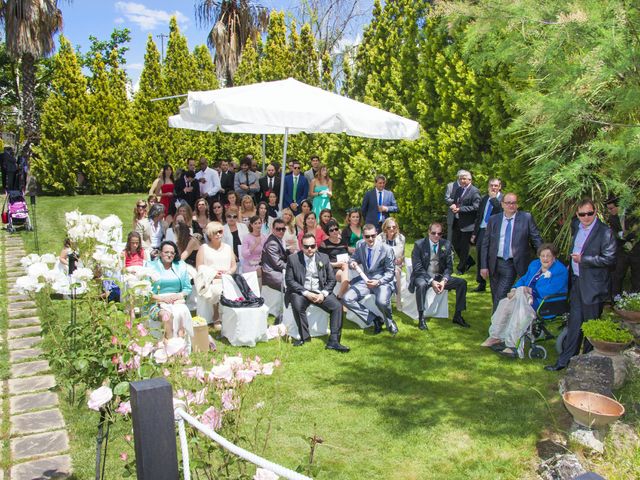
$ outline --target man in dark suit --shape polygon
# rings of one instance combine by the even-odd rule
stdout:
[[[235,173],[229,168],[229,160],[222,160],[220,163],[220,180],[221,188],[220,193],[222,202],[226,204],[226,194],[229,192],[234,190]]]
[[[262,283],[275,290],[282,291],[283,272],[286,266],[289,251],[284,247],[283,240],[286,228],[284,221],[277,217],[273,222],[271,229],[272,233],[267,239],[264,244],[261,256],[262,276]]]
[[[502,203],[503,213],[489,218],[481,248],[482,276],[485,281],[489,276],[493,303],[493,311],[495,311],[500,300],[506,297],[517,278],[525,274],[531,260],[530,244],[536,250],[543,242],[534,220],[530,213],[518,210],[517,196],[513,193],[507,193],[503,198]]]
[[[343,302],[346,307],[351,310],[369,326],[374,325],[374,335],[382,331],[383,320],[370,311],[360,302],[368,294],[374,294],[376,306],[383,315],[389,333],[394,336],[398,333],[398,329],[392,317],[391,302],[391,296],[395,290],[395,255],[393,249],[385,243],[376,242],[377,235],[375,226],[367,223],[363,228],[364,241],[358,242],[349,263],[352,270],[356,270],[359,275],[351,281],[351,286],[343,297]]]
[[[417,241],[412,252],[412,271],[408,289],[412,294],[415,290],[420,330],[426,330],[427,326],[424,317],[424,307],[427,290],[432,287],[437,295],[446,290],[456,290],[456,303],[453,323],[468,328],[469,326],[461,315],[466,308],[466,299],[467,285],[466,280],[460,278],[452,277],[453,267],[453,252],[450,242],[443,238],[443,225],[435,221],[428,228],[428,237]]]
[[[366,224],[373,224],[380,233],[382,224],[389,216],[389,214],[398,212],[398,206],[395,198],[393,192],[385,190],[386,182],[386,177],[383,175],[377,175],[375,178],[375,187],[364,194],[361,210]]]
[[[447,205],[447,239],[450,243],[452,241],[453,223],[455,215],[451,210],[450,207],[454,202],[454,195],[460,185],[459,185],[457,179],[456,181],[448,183],[445,190],[445,194],[444,198]],[[462,169],[457,172],[456,179],[461,175]]]
[[[620,208],[618,204],[618,198],[610,198],[605,202],[608,213],[607,223],[613,232],[617,242],[616,261],[615,269],[612,276],[612,287],[611,296],[613,298],[622,293],[624,281],[627,272],[630,268],[631,274],[631,292],[640,292],[640,240],[638,237],[638,229],[639,225],[637,219],[632,215]]]
[[[300,333],[300,339],[294,342],[293,346],[299,346],[311,341],[308,325],[306,310],[313,303],[330,314],[330,336],[325,348],[344,353],[349,352],[349,348],[340,344],[342,321],[342,305],[333,293],[336,282],[335,275],[328,256],[317,252],[316,240],[314,234],[305,234],[302,239],[302,251],[289,256],[286,267],[285,280],[286,284],[285,305],[291,304],[295,321]]]
[[[176,198],[186,201],[190,206],[193,209],[195,205],[195,201],[199,198],[200,194],[199,183],[195,181],[195,170],[196,164],[195,159],[190,158],[187,162],[187,168],[175,182],[175,194]]]
[[[454,201],[450,208],[454,215],[452,241],[453,247],[458,257],[459,261],[457,269],[458,274],[462,274],[476,263],[469,255],[470,245],[470,240],[473,232],[476,215],[480,204],[481,196],[479,191],[472,183],[472,178],[471,173],[462,169],[459,173],[458,182],[459,186],[454,194]]]
[[[476,280],[478,284],[474,291],[477,292],[484,292],[486,289],[486,281],[482,277],[480,272],[483,267],[481,260],[481,247],[486,229],[487,222],[491,216],[502,212],[501,200],[503,196],[501,192],[502,184],[501,180],[497,178],[493,178],[489,180],[488,189],[488,194],[482,197],[476,217],[473,234],[470,240],[471,244],[476,244],[477,267]]]
[[[309,185],[304,175],[301,175],[301,166],[299,161],[295,160],[292,163],[292,173],[285,176],[284,184],[283,203],[283,208],[290,208],[295,216],[300,212],[299,205],[303,200],[307,199],[309,190]]]
[[[260,193],[260,200],[268,203],[269,197],[270,192],[274,191],[279,198],[280,192],[280,186],[281,182],[280,178],[276,174],[276,168],[274,164],[270,163],[266,168],[266,175],[259,179]]]
[[[578,224],[572,224],[572,242],[570,270],[570,310],[566,336],[563,343],[563,350],[555,364],[546,366],[545,370],[556,371],[566,368],[571,358],[579,353],[583,338],[581,328],[583,322],[600,317],[603,309],[604,302],[609,299],[611,283],[610,271],[616,261],[616,243],[614,235],[610,228],[598,219],[594,201],[587,199],[580,202],[577,209]],[[586,342],[585,353],[591,349],[590,343]]]

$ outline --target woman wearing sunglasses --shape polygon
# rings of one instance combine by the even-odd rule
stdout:
[[[324,240],[320,246],[319,251],[327,255],[336,274],[336,280],[340,285],[340,289],[336,295],[340,300],[349,288],[349,275],[348,260],[349,256],[347,244],[342,237],[338,223],[333,219],[328,222],[326,226],[329,237]]]
[[[239,259],[240,247],[242,245],[244,237],[249,234],[248,226],[240,221],[239,220],[239,211],[238,207],[232,206],[226,209],[226,225],[224,225],[224,232],[222,241],[226,244],[232,247],[236,261]]]
[[[405,247],[406,241],[404,235],[399,232],[399,224],[395,218],[389,217],[383,223],[381,232],[376,239],[376,243],[385,243],[393,249],[395,256],[396,284],[396,304],[398,309],[401,310],[402,306],[401,299],[401,274],[405,256]]]

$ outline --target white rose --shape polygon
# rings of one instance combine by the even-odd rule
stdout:
[[[93,410],[98,411],[113,398],[113,394],[111,389],[107,386],[103,386],[90,393],[89,399],[87,403],[88,407]]]

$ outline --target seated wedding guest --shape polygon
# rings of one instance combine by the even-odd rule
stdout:
[[[190,224],[187,224],[187,219],[193,217],[186,216],[180,213],[176,213],[176,215],[174,216],[172,224],[165,230],[165,235],[164,240],[172,241],[176,244],[177,232],[177,227],[179,223],[187,225],[191,232]]]
[[[206,235],[209,240],[199,248],[196,258],[197,273],[195,283],[198,299],[197,314],[206,319],[208,323],[213,323],[214,309],[218,306],[222,290],[222,274],[232,274],[236,272],[236,260],[231,247],[223,242],[224,226],[218,222],[212,221],[206,227]]]
[[[125,268],[144,265],[145,257],[144,249],[142,247],[142,242],[140,234],[137,232],[133,231],[128,234],[125,249],[123,252],[124,262],[124,266]]]
[[[400,233],[398,223],[395,218],[389,217],[382,223],[382,230],[376,239],[376,242],[385,243],[393,249],[395,256],[396,284],[396,304],[398,309],[402,309],[401,296],[401,274],[405,256],[405,245],[406,243],[404,235]]]
[[[183,222],[179,222],[176,226],[175,232],[177,241],[176,242],[181,259],[189,265],[195,268],[196,262],[196,256],[201,244],[200,240],[194,236],[188,226]]]
[[[249,234],[247,225],[239,221],[239,212],[237,207],[229,207],[226,212],[226,220],[227,222],[224,226],[223,242],[232,247],[236,260],[239,260],[240,247],[245,236]]]
[[[363,239],[362,230],[362,218],[360,210],[356,208],[347,209],[347,216],[345,220],[346,226],[342,232],[342,237],[346,240],[350,254],[354,253],[357,242]]]
[[[278,197],[276,193],[274,192],[270,192],[268,199],[268,213],[269,217],[274,218],[278,218],[279,216],[279,212]]]
[[[201,198],[196,201],[195,210],[193,217],[194,222],[193,229],[193,233],[203,234],[206,227],[210,220],[209,207],[207,199]]]
[[[275,219],[272,224],[271,233],[267,238],[263,246],[261,257],[262,279],[262,284],[277,291],[282,291],[283,287],[283,271],[285,270],[289,253],[284,244],[283,239],[287,227],[282,219]],[[276,317],[276,324],[281,323],[281,314]]]
[[[193,329],[191,319],[191,314],[185,302],[186,297],[192,292],[191,281],[187,272],[187,264],[179,259],[177,246],[172,242],[166,241],[159,244],[159,257],[148,263],[148,267],[160,274],[159,279],[153,283],[151,299],[156,303],[150,308],[150,318],[160,320],[164,327],[165,338],[169,339],[175,336],[193,336]]]
[[[443,238],[443,228],[440,223],[435,222],[428,226],[428,236],[416,242],[412,254],[412,271],[408,289],[411,293],[415,291],[419,320],[419,327],[422,331],[427,329],[424,313],[425,300],[428,288],[432,288],[436,294],[440,294],[444,291],[455,290],[456,296],[455,313],[453,317],[453,323],[466,328],[470,327],[461,315],[466,308],[466,299],[467,285],[466,280],[452,276],[453,268],[453,250],[450,242]]]
[[[223,204],[220,200],[216,200],[212,202],[211,209],[211,214],[210,216],[212,221],[216,221],[224,225],[226,222],[225,209]]]
[[[337,282],[340,283],[340,289],[336,297],[340,300],[349,288],[349,272],[348,261],[349,257],[348,248],[346,242],[342,237],[338,223],[333,219],[328,222],[327,226],[328,238],[324,240],[320,246],[319,251],[328,256],[335,273]],[[338,261],[338,255],[342,257]]]
[[[284,208],[282,214],[282,219],[285,223],[286,228],[285,233],[283,239],[285,247],[288,250],[292,253],[299,251],[297,236],[298,234],[298,228],[295,222],[295,218],[293,212],[288,208]]]
[[[256,271],[259,280],[261,276],[260,262],[262,250],[266,237],[262,232],[262,221],[257,215],[250,218],[248,227],[249,233],[242,240],[242,244],[240,250],[240,260],[242,273],[246,273]]]
[[[311,202],[307,200],[303,200],[300,204],[299,208],[300,212],[295,218],[296,225],[299,231],[303,230],[304,223],[304,219],[306,214],[312,211],[312,206]]]
[[[298,245],[301,250],[302,238],[305,234],[309,233],[314,235],[319,246],[327,237],[327,235],[321,227],[317,224],[316,213],[310,212],[305,215],[304,222],[304,226],[302,230],[298,233]]]
[[[500,300],[497,308],[492,316],[489,336],[481,345],[487,347],[504,345],[505,349],[499,350],[502,355],[515,358],[517,354],[517,344],[536,315],[536,310],[544,297],[555,294],[566,294],[568,290],[568,271],[566,266],[557,259],[558,250],[552,243],[543,243],[538,249],[538,259],[534,260],[529,264],[526,274],[519,279],[504,299]]]
[[[235,191],[231,191],[227,193],[226,199],[225,208],[229,208],[231,206],[238,206],[238,197]]]
[[[63,247],[56,261],[55,268],[60,271],[64,273],[65,275],[69,273],[69,256],[73,251],[71,245],[71,240],[66,237],[63,243]]]
[[[150,194],[147,199],[147,204],[150,206],[156,203],[158,203],[158,197],[154,194]]]
[[[305,234],[302,239],[302,251],[289,256],[286,268],[285,281],[286,285],[285,306],[291,304],[294,318],[301,338],[294,342],[292,346],[300,346],[311,341],[307,317],[307,309],[312,303],[330,314],[330,336],[325,348],[345,353],[350,349],[340,343],[342,324],[342,306],[333,293],[336,282],[334,273],[327,256],[317,251],[317,243],[313,234]]]
[[[133,223],[132,230],[140,232],[143,231],[144,227],[142,224],[139,228],[138,224],[140,223],[144,224],[148,221],[147,214],[147,210],[148,206],[146,201],[141,199],[137,201],[133,211]]]
[[[197,222],[194,222],[193,217],[193,211],[188,203],[183,200],[181,200],[176,203],[176,216],[181,215],[184,219],[184,223],[189,226],[193,234],[194,227],[196,227]]]
[[[165,215],[164,206],[160,203],[155,203],[150,207],[148,218],[149,221],[144,224],[144,229],[141,233],[144,251],[149,251],[150,258],[153,260],[157,257],[159,248],[164,238],[165,230],[165,225],[163,221]]]
[[[350,259],[350,268],[355,269],[359,276],[352,280],[350,288],[343,297],[343,304],[357,315],[369,326],[374,325],[374,334],[379,334],[382,330],[383,320],[390,334],[394,336],[398,333],[398,329],[392,317],[391,298],[394,291],[395,281],[395,269],[394,262],[395,256],[391,248],[385,243],[376,243],[377,232],[375,225],[367,224],[363,227],[364,241],[359,243]],[[384,318],[378,317],[361,302],[368,293],[375,296],[375,304]]]
[[[318,222],[320,226],[327,235],[328,233],[327,228],[328,222],[332,220],[333,219],[332,215],[331,210],[327,209],[323,209],[320,213]]]
[[[268,206],[266,202],[259,202],[257,208],[257,216],[261,219],[262,223],[262,234],[266,235],[270,235],[270,228],[272,220],[268,213]]]
[[[241,204],[239,212],[240,212],[240,220],[244,223],[248,225],[250,218],[257,214],[257,210],[254,202],[252,196],[246,194],[241,200]]]

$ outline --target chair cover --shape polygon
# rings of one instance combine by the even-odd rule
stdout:
[[[448,299],[448,291],[444,291],[438,296],[431,287],[429,288],[425,297],[424,313],[425,317],[438,318],[449,318]],[[408,280],[411,276],[412,268],[411,258],[405,258],[405,262],[407,274],[403,281],[401,292],[402,308],[402,312],[415,320],[418,320],[418,312],[415,294],[410,293],[408,289]]]
[[[330,330],[329,323],[329,314],[320,308],[314,305],[310,305],[307,310],[307,317],[310,335],[313,337],[328,335]],[[300,339],[299,331],[294,318],[291,305],[284,310],[283,323],[287,329],[287,335],[297,340]]]
[[[266,285],[262,285],[261,296],[265,299],[265,304],[269,310],[269,314],[276,317],[282,313],[283,299],[283,293],[270,287]]]
[[[267,341],[267,317],[270,309],[265,305],[257,308],[233,308],[220,305],[221,312],[222,328],[221,334],[234,346],[255,346],[256,342],[261,341]],[[223,296],[228,299],[233,300],[241,297],[241,293],[230,275],[222,275]],[[256,272],[250,272],[243,275],[253,292],[259,296],[259,286]]]

